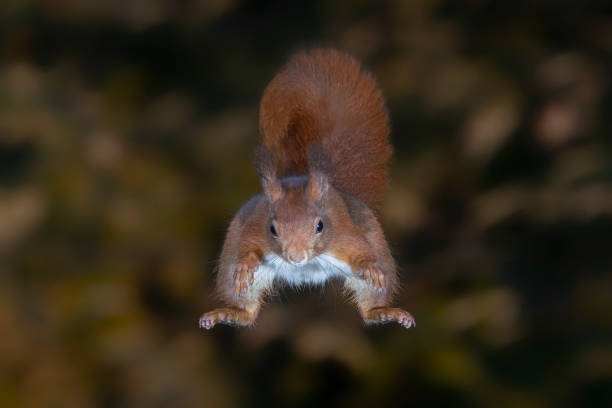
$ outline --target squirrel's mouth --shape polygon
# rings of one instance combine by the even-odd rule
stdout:
[[[296,266],[302,266],[308,263],[308,259],[304,258],[304,259],[299,261],[295,261],[288,259],[288,261],[291,265]]]

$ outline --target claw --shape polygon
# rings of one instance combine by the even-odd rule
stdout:
[[[201,317],[199,320],[199,327],[204,329],[209,330],[213,328],[215,324],[214,318],[206,317]]]

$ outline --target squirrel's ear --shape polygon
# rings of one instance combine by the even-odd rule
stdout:
[[[259,176],[262,187],[266,196],[270,202],[274,202],[282,197],[282,187],[277,175],[277,166],[276,161],[273,155],[269,150],[262,146],[260,146],[255,151],[253,156],[256,169]]]
[[[329,180],[327,174],[329,174],[330,163],[326,155],[324,154],[322,146],[319,144],[313,144],[308,150],[308,159],[309,175],[308,190],[314,200],[320,200],[323,198],[329,187]]]
[[[318,201],[322,200],[326,193],[328,189],[329,185],[329,181],[327,176],[323,173],[315,170],[316,171],[310,171],[308,184],[307,186],[307,190],[313,200]]]

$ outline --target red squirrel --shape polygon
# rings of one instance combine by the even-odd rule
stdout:
[[[205,313],[199,320],[200,328],[210,329],[220,323],[238,326],[249,326],[254,324],[266,295],[273,292],[275,285],[283,284],[297,287],[322,284],[331,278],[340,278],[366,324],[396,322],[406,328],[416,325],[413,316],[401,309],[389,306],[398,286],[396,266],[375,213],[379,208],[388,180],[387,166],[392,154],[389,138],[389,119],[383,96],[373,77],[351,56],[332,49],[313,49],[296,54],[266,87],[261,101],[259,118],[263,144],[255,154],[255,163],[264,193],[252,198],[240,209],[230,224],[221,254],[217,280],[217,294],[227,307]]]

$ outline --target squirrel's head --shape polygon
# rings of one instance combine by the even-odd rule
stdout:
[[[266,233],[270,248],[288,262],[297,265],[303,265],[324,252],[332,238],[333,230],[333,222],[327,203],[333,194],[333,190],[325,173],[311,167],[308,176],[295,176],[279,179],[276,173],[276,167],[268,157],[268,160],[260,160],[257,167],[268,204],[270,216]]]

